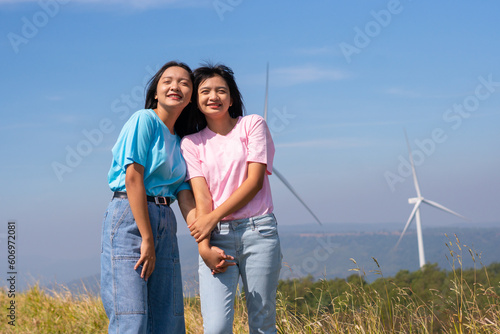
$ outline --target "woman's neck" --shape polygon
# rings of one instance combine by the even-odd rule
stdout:
[[[216,118],[207,118],[207,127],[213,132],[224,136],[228,134],[233,129],[236,124],[238,120],[238,118],[233,118],[229,116],[229,114],[228,113],[226,117]]]
[[[154,111],[167,127],[172,135],[173,134],[175,133],[174,128],[175,123],[177,119],[182,111],[172,110],[165,109],[158,106],[157,108],[153,109]]]

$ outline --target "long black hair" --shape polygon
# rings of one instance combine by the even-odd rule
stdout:
[[[169,61],[160,68],[157,72],[148,82],[146,87],[145,102],[145,109],[156,109],[157,107],[158,101],[155,97],[157,93],[157,87],[158,83],[166,69],[170,67],[180,67],[187,71],[189,75],[191,81],[194,87],[194,77],[193,72],[190,67],[186,64],[182,62],[176,61]],[[183,136],[187,134],[190,120],[190,115],[193,111],[193,103],[189,103],[183,110],[177,119],[174,128],[175,132],[182,138]],[[195,95],[195,90],[193,89],[192,97]]]
[[[205,117],[198,107],[198,88],[204,81],[217,75],[223,78],[228,86],[232,103],[228,110],[229,115],[233,118],[236,118],[244,115],[245,109],[243,99],[236,83],[232,69],[227,66],[218,63],[218,64],[205,63],[194,71],[193,103],[193,110],[191,111],[189,119],[188,134],[197,132],[203,129],[207,126],[206,118]]]

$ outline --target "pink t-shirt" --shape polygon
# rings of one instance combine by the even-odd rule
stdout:
[[[234,128],[225,136],[214,133],[207,127],[199,132],[184,137],[181,142],[181,151],[187,165],[187,173],[186,180],[196,177],[204,177],[212,196],[214,209],[221,205],[242,183],[247,177],[247,162],[254,162],[267,164],[263,187],[247,205],[222,220],[230,220],[248,218],[273,212],[273,206],[270,186],[268,177],[272,172],[272,166],[275,149],[267,124],[260,115],[249,115],[239,118]]]

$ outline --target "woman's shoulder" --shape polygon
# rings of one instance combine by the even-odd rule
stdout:
[[[201,130],[201,131],[184,136],[181,140],[181,147],[182,145],[191,144],[198,144],[201,140],[201,136],[200,132],[204,130]]]
[[[251,114],[243,116],[242,115],[242,119],[240,119],[244,122],[248,122],[252,123],[265,121],[263,117],[257,114]]]
[[[152,109],[140,109],[133,113],[130,119],[134,118],[139,119],[144,119],[152,121],[157,121],[157,117],[158,118],[155,113]]]
[[[126,122],[128,126],[132,126],[134,124],[139,124],[145,126],[151,127],[155,127],[159,125],[158,122],[159,120],[155,113],[152,109],[142,109],[133,113],[130,117],[127,122]]]
[[[259,129],[263,127],[267,127],[267,123],[263,117],[257,114],[252,114],[241,117],[240,122],[239,122],[241,127],[247,131],[251,131],[254,129]]]
[[[245,127],[252,127],[259,124],[265,123],[265,121],[263,117],[257,114],[249,114],[251,115],[246,115],[241,117],[240,124],[244,126]]]

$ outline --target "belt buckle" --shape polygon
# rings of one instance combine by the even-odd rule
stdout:
[[[155,204],[160,205],[168,205],[168,201],[167,197],[162,196],[159,196],[155,197]]]

